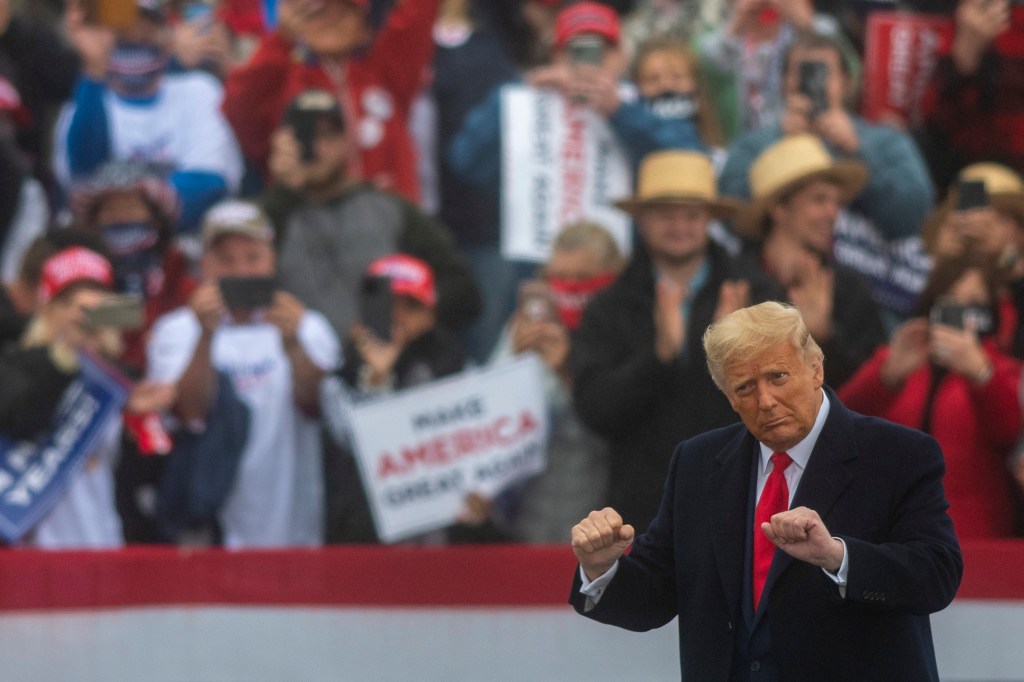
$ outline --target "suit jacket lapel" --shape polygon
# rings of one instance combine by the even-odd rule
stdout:
[[[830,403],[829,414],[813,450],[791,505],[792,508],[803,506],[816,511],[823,520],[827,519],[829,512],[853,479],[852,461],[856,459],[852,421],[849,413],[830,389],[826,388]],[[791,556],[783,551],[776,551],[766,581],[764,594],[769,592],[772,585],[794,560]]]
[[[708,495],[707,504],[715,530],[712,534],[712,543],[724,592],[732,613],[743,612],[739,604],[742,594],[745,544],[749,536],[747,526],[751,463],[756,444],[753,438],[746,429],[742,429],[738,434],[716,457],[716,469],[708,479],[707,491]]]

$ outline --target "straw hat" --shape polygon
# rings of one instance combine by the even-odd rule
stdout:
[[[714,171],[710,159],[703,154],[687,151],[662,151],[649,154],[642,160],[638,173],[636,195],[615,202],[615,206],[632,214],[647,206],[686,203],[699,203],[705,205],[713,217],[721,218],[731,217],[740,207],[741,203],[731,198],[718,198]]]
[[[850,202],[861,190],[868,181],[868,168],[859,161],[834,159],[819,138],[809,133],[785,137],[765,149],[754,161],[749,172],[749,182],[752,200],[735,218],[736,229],[742,236],[753,239],[763,239],[763,225],[765,216],[780,199],[799,185],[812,180],[825,180],[836,183],[841,189],[843,203]]]
[[[1011,215],[1024,227],[1024,181],[1016,172],[1005,166],[994,163],[984,162],[970,165],[961,170],[957,177],[957,181],[949,191],[947,197],[932,213],[926,220],[922,228],[922,240],[928,252],[933,250],[939,229],[958,202],[958,182],[966,180],[980,180],[984,182],[990,205]]]

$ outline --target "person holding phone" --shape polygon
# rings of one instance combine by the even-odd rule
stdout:
[[[564,540],[565,527],[593,508],[603,506],[607,497],[609,447],[605,440],[582,422],[572,402],[572,379],[569,368],[574,335],[580,325],[587,306],[596,295],[612,284],[625,265],[625,260],[609,231],[599,223],[583,221],[565,225],[552,242],[551,255],[538,271],[536,278],[522,282],[517,309],[508,322],[489,362],[496,363],[526,353],[536,353],[545,367],[544,383],[550,419],[546,469],[517,490],[516,512],[506,522],[517,541],[539,543],[556,543]]]
[[[345,338],[358,318],[358,294],[365,271],[374,260],[393,253],[406,253],[428,263],[436,279],[438,323],[450,330],[461,331],[480,311],[478,287],[449,230],[403,198],[378,188],[351,173],[350,162],[356,152],[348,136],[345,118],[334,94],[320,89],[309,89],[301,93],[289,104],[283,124],[273,135],[270,162],[273,184],[263,201],[276,226],[279,249],[278,274],[283,288],[326,316],[339,338]]]
[[[360,291],[360,320],[353,325],[344,346],[345,365],[322,382],[321,395],[325,424],[335,447],[328,450],[329,493],[327,538],[329,542],[376,542],[377,538],[352,456],[345,409],[347,405],[415,386],[462,371],[466,361],[464,350],[456,337],[437,322],[438,293],[433,272],[428,263],[407,254],[394,253],[375,260],[368,266]],[[420,539],[445,541],[453,539],[443,532]]]
[[[750,170],[755,160],[770,146],[789,136],[809,133],[819,137],[834,158],[858,160],[867,166],[869,180],[838,217],[835,234],[837,261],[859,271],[867,279],[875,299],[893,324],[909,315],[928,273],[928,261],[919,239],[920,226],[934,205],[935,193],[923,159],[913,139],[908,134],[888,126],[871,124],[852,113],[857,74],[841,45],[831,38],[814,34],[802,34],[794,38],[781,65],[786,106],[780,122],[760,131],[746,133],[729,144],[728,157],[718,180],[721,194],[744,199],[751,197]],[[827,111],[817,112],[813,97],[801,91],[801,72],[809,77],[822,67],[801,67],[805,64],[825,64],[824,101],[828,102]],[[805,81],[803,90],[821,88]]]
[[[1021,323],[1024,306],[1024,195],[1024,180],[1009,167],[984,161],[962,169],[944,201],[935,209],[922,228],[922,240],[930,255],[936,259],[952,258],[969,252],[991,260],[1003,275],[999,301],[1001,326],[996,333],[1000,348],[1024,360],[1024,327]]]
[[[340,363],[339,342],[325,318],[285,291],[268,287],[267,279],[275,274],[274,231],[267,216],[252,202],[229,200],[215,205],[205,216],[202,232],[204,248],[201,264],[203,280],[186,305],[157,320],[147,349],[149,378],[176,383],[179,392],[172,411],[185,428],[202,431],[213,407],[218,373],[228,376],[239,398],[251,410],[251,424],[234,485],[218,516],[219,533],[225,547],[316,545],[323,543],[323,487],[318,388],[321,378]],[[229,278],[237,278],[231,291],[221,285]]]
[[[84,353],[114,364],[120,354],[122,344],[119,326],[105,323],[92,314],[105,306],[113,286],[113,269],[106,257],[84,246],[77,245],[53,251],[41,264],[38,291],[38,307],[19,343],[0,354],[0,374],[5,378],[0,389],[0,434],[18,440],[35,440],[45,434],[66,390],[79,374]],[[114,548],[124,544],[121,520],[116,509],[114,470],[121,453],[122,419],[114,417],[104,426],[93,450],[85,455],[85,465],[75,473],[58,500],[21,541],[22,545],[46,548]],[[125,409],[125,415],[146,413],[167,407],[174,399],[174,386],[166,382],[139,382],[132,387]]]
[[[271,151],[270,140],[290,102],[301,92],[315,87],[333,93],[344,112],[348,142],[351,148],[349,174],[418,204],[420,196],[416,151],[408,125],[413,102],[420,93],[435,49],[431,31],[441,0],[407,0],[394,4],[376,33],[371,24],[371,0],[280,0],[277,4],[277,27],[262,38],[248,62],[229,72],[223,109],[234,128],[246,159],[259,169],[266,169]]]
[[[1006,462],[1021,431],[1021,407],[1018,398],[1022,364],[999,349],[993,336],[999,325],[998,290],[1001,275],[990,259],[969,253],[938,261],[919,300],[916,316],[897,328],[888,344],[879,348],[837,393],[850,409],[880,417],[933,434],[943,450],[946,467],[944,483],[956,532],[960,538],[1006,537],[1012,535],[1011,479]]]

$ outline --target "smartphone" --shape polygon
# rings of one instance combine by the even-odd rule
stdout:
[[[111,294],[104,297],[97,306],[86,311],[85,322],[86,326],[93,329],[106,328],[122,330],[132,330],[141,328],[144,323],[144,308],[141,296],[134,294]]]
[[[276,277],[270,276],[258,276],[256,277],[224,277],[219,280],[219,287],[226,307],[230,310],[255,310],[269,307],[278,286]]]
[[[538,280],[527,280],[520,284],[518,292],[518,312],[526,319],[532,321],[558,321],[557,309],[551,289],[545,282]]]
[[[343,129],[344,126],[337,100],[333,94],[323,89],[310,89],[299,93],[286,109],[284,123],[291,128],[301,148],[301,157],[303,161],[308,163],[315,158],[314,144],[317,132],[317,128],[323,118],[327,118]]]
[[[957,196],[956,211],[964,211],[988,206],[989,202],[986,185],[983,180],[960,180],[957,186]]]
[[[570,40],[567,45],[568,56],[572,64],[580,64],[601,65],[604,59],[605,49],[604,41],[601,37],[594,35],[581,35]]]
[[[969,320],[972,324],[976,333],[981,334],[989,333],[992,329],[993,322],[991,314],[987,307],[975,304],[965,305],[951,300],[945,299],[937,301],[930,311],[929,319],[932,324],[940,324],[962,330],[966,328]]]
[[[378,340],[386,343],[391,341],[392,337],[393,310],[394,300],[390,277],[383,275],[365,275],[362,280],[360,292],[360,317],[362,324],[368,328]]]
[[[82,5],[85,15],[85,22],[94,25],[99,25],[115,29],[126,29],[135,24],[138,17],[138,0],[82,0]]]
[[[827,93],[827,85],[829,74],[829,68],[826,62],[815,60],[799,62],[799,76],[798,91],[809,98],[812,103],[811,118],[816,117],[829,109],[829,105]]]

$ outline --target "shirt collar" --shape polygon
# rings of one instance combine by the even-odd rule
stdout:
[[[819,409],[812,429],[804,439],[786,451],[795,464],[799,466],[801,470],[805,469],[817,440],[822,430],[830,408],[830,403],[826,393],[822,388],[822,403]],[[760,473],[764,475],[774,451],[763,443],[759,443],[760,457]]]

